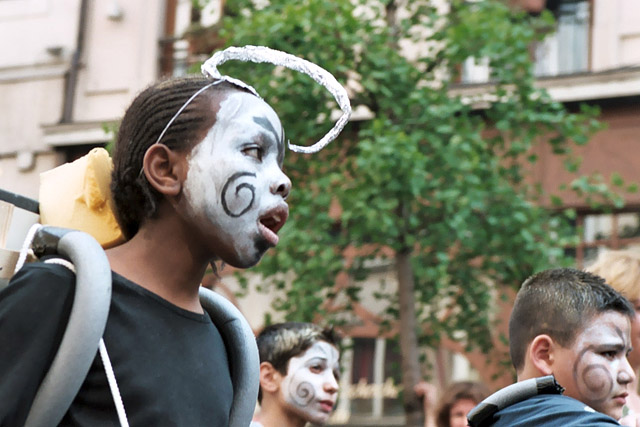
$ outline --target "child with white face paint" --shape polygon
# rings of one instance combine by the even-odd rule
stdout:
[[[338,390],[339,364],[338,338],[333,330],[321,328],[315,324],[290,322],[270,325],[257,338],[260,355],[260,392],[259,397],[260,409],[254,417],[253,427],[301,427],[308,423],[315,425],[323,425],[327,423],[336,403]]]
[[[517,393],[501,390],[478,405],[467,416],[472,427],[563,426],[597,426],[618,425],[635,375],[626,357],[631,350],[630,321],[634,314],[633,306],[600,277],[586,272],[568,268],[557,268],[538,273],[525,280],[517,295],[509,323],[509,341],[511,357],[519,382],[536,382],[525,394],[522,387]]]
[[[230,82],[199,76],[171,78],[152,85],[137,96],[123,116],[113,154],[112,190],[116,216],[127,240],[123,244],[106,251],[112,271],[112,298],[104,338],[130,426],[228,426],[234,393],[226,347],[220,332],[200,304],[199,293],[202,278],[211,262],[219,260],[239,268],[256,264],[267,249],[278,244],[277,233],[288,217],[287,199],[291,184],[281,168],[284,155],[284,132],[275,111],[255,94]],[[74,293],[75,276],[66,267],[39,262],[26,265],[14,278],[8,292],[0,294],[0,342],[11,342],[12,346],[0,345],[0,425],[24,425],[30,406],[61,342]],[[119,419],[101,361],[95,361],[61,424],[78,426],[119,425]],[[28,338],[7,340],[10,331],[34,331]]]

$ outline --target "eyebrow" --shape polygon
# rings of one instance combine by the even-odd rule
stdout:
[[[627,345],[624,343],[603,343],[605,344],[600,344],[591,346],[592,350],[596,352],[609,351],[621,352],[625,352],[627,349]]]
[[[277,145],[278,154],[277,158],[279,163],[282,163],[284,156],[284,144],[283,139],[278,138],[278,134],[270,121],[263,117],[254,116],[252,119],[256,124],[260,126],[264,129],[271,134]]]

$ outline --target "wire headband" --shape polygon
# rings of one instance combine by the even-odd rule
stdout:
[[[346,124],[351,114],[351,108],[348,94],[344,88],[335,78],[332,74],[315,64],[301,58],[276,50],[261,46],[248,45],[243,47],[230,47],[222,51],[217,52],[201,66],[201,70],[204,75],[215,80],[194,93],[178,110],[163,129],[155,143],[158,144],[170,126],[188,105],[200,94],[210,87],[225,81],[249,91],[256,96],[261,98],[254,88],[240,80],[219,73],[216,67],[229,60],[238,60],[246,62],[263,63],[269,63],[291,69],[305,74],[326,88],[335,98],[343,113],[334,126],[322,139],[310,146],[301,146],[288,143],[289,148],[294,152],[309,153],[317,153],[337,137]]]

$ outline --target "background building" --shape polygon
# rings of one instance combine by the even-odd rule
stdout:
[[[106,145],[113,137],[111,131],[136,93],[159,76],[182,74],[218,46],[214,25],[220,17],[221,3],[213,2],[202,12],[194,13],[191,0],[0,0],[0,152],[0,188],[34,198],[38,197],[39,173],[85,154],[90,148]],[[627,182],[639,181],[640,155],[640,3],[636,0],[517,0],[533,14],[546,7],[557,16],[557,31],[535,49],[539,82],[556,99],[575,109],[581,101],[601,107],[601,120],[607,125],[582,151],[584,173],[597,172],[608,178],[616,170]],[[340,423],[389,425],[400,422],[402,416],[394,367],[398,357],[393,342],[378,336],[374,318],[378,305],[373,300],[357,310],[361,325],[352,331],[352,347],[344,356],[343,390],[336,418]],[[640,193],[627,194],[625,208],[610,214],[596,213],[578,199],[567,196],[565,203],[578,211],[576,227],[581,227],[583,240],[574,250],[578,266],[588,264],[603,247],[617,248],[640,244]],[[434,367],[433,380],[437,385],[478,376],[472,357],[447,346],[425,354]],[[252,292],[240,299],[235,296],[237,285],[233,276],[225,274],[215,287],[243,310],[256,331],[261,327],[270,300],[268,295]],[[570,178],[558,159],[541,146],[533,175],[550,191]],[[463,79],[454,91],[472,96],[484,90],[488,73],[481,59],[469,59],[463,66]],[[378,266],[370,279],[372,289],[381,278],[390,284],[396,279],[382,266]]]

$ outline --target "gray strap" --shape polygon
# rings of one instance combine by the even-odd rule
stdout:
[[[213,322],[218,328],[227,346],[227,353],[229,357],[233,390],[233,399],[229,423],[229,427],[245,427],[250,424],[257,400],[259,385],[259,355],[255,337],[247,321],[236,307],[224,297],[206,288],[200,287],[200,300],[203,307],[209,314]]]
[[[77,278],[73,304],[68,323],[59,348],[49,370],[39,388],[25,423],[25,427],[47,427],[59,424],[76,396],[89,371],[91,365],[97,354],[99,343],[104,331],[108,315],[111,298],[111,272],[108,260],[104,251],[97,241],[87,233],[76,231],[70,231],[62,235],[57,244],[58,253],[69,258],[75,267]]]
[[[493,424],[492,418],[495,413],[509,406],[537,395],[544,394],[562,394],[564,390],[556,381],[553,375],[535,378],[533,378],[521,381],[506,387],[494,393],[481,402],[468,413],[467,417],[469,426],[478,427],[489,426]]]

